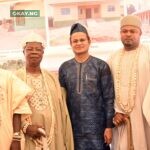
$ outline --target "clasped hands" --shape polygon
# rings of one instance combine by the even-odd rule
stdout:
[[[38,125],[29,125],[27,128],[26,133],[27,135],[34,139],[35,139],[39,138],[43,136],[43,137],[47,136],[45,134],[44,128],[42,126]]]
[[[115,126],[119,126],[126,123],[126,120],[130,118],[129,117],[127,114],[119,113],[117,112],[114,117],[113,120],[113,122]]]

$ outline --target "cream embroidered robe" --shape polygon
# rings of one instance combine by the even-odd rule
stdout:
[[[11,73],[5,70],[0,69],[0,150],[9,150],[10,148],[11,143],[12,139],[13,131],[12,121],[13,117],[13,113],[24,114],[31,114],[31,111],[26,101],[26,96],[32,92],[31,88],[29,88],[26,84]]]
[[[42,75],[44,79],[44,82],[48,95],[49,104],[51,105],[52,111],[48,114],[47,109],[45,112],[42,117],[39,115],[35,116],[38,118],[33,118],[31,119],[37,120],[43,124],[43,122],[44,122],[46,129],[47,132],[48,130],[47,136],[48,134],[50,139],[49,148],[51,150],[73,150],[74,148],[73,141],[72,130],[71,126],[70,119],[66,105],[66,103],[64,99],[62,97],[60,86],[57,78],[54,74],[50,73],[45,70],[42,70]],[[26,141],[25,150],[28,150],[35,149],[36,146],[30,138],[26,137]],[[25,69],[21,69],[16,72],[16,73],[18,77],[25,81],[27,80],[27,76],[26,71]],[[51,112],[53,113],[54,118],[49,120],[51,120],[52,121],[48,121],[47,116],[51,115],[51,119],[52,117],[52,116]],[[40,115],[40,110],[39,113]]]
[[[137,60],[137,64],[136,91],[136,95],[135,99],[132,104],[133,104],[133,109],[130,114],[132,129],[132,134],[133,140],[134,150],[150,150],[150,127],[147,122],[143,114],[142,106],[150,79],[150,47],[147,45],[143,45],[141,44],[138,49],[139,51],[139,56]],[[120,60],[120,50],[115,53],[114,53],[109,61],[109,64],[112,71],[113,77],[115,83],[117,80],[117,68],[119,61],[121,61],[122,65],[120,67],[121,72],[120,77],[121,78],[119,90],[120,97],[121,101],[125,104],[128,99],[129,95],[129,88],[130,80],[131,82],[130,77],[132,72],[131,70],[133,69],[132,66],[133,61],[136,61],[135,56],[136,58],[136,50],[131,51],[129,52],[125,52]],[[127,150],[127,128],[126,124],[118,127],[114,127],[112,149],[115,150]],[[117,100],[115,100],[115,108],[116,112],[120,112],[125,113],[118,103],[117,104]],[[118,90],[116,90],[116,82],[115,85],[115,94],[117,97],[118,93]]]

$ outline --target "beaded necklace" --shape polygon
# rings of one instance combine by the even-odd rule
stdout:
[[[126,50],[121,51],[119,55],[119,59],[118,63],[116,67],[116,78],[115,82],[116,88],[116,100],[118,104],[125,113],[129,114],[133,109],[135,105],[136,92],[137,82],[137,78],[138,62],[139,55],[139,51],[137,48],[135,56],[132,61],[129,77],[128,82],[128,92],[127,103],[125,104],[122,102],[121,97],[121,77],[122,79],[121,75],[122,73],[121,71],[122,61],[125,51]],[[127,69],[126,67],[125,69]]]

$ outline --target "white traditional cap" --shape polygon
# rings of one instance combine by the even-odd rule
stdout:
[[[120,23],[120,25],[121,29],[124,25],[125,26],[129,25],[134,26],[140,29],[141,29],[141,21],[139,17],[134,15],[128,15],[124,17],[123,17]]]
[[[23,38],[22,43],[22,47],[25,47],[27,42],[37,42],[41,43],[44,48],[45,46],[45,42],[44,38],[40,35],[34,32],[33,32],[29,34]]]

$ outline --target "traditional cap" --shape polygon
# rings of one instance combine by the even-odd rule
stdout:
[[[31,33],[24,37],[23,42],[22,40],[22,45],[23,47],[27,45],[25,44],[28,42],[37,42],[41,43],[44,48],[45,46],[45,42],[44,38],[40,35],[34,32]]]
[[[73,24],[70,31],[70,35],[72,35],[74,33],[79,32],[83,32],[87,34],[88,35],[87,29],[82,25],[80,23],[76,23],[74,24]]]
[[[141,22],[140,18],[134,15],[127,15],[129,16],[125,16],[121,21],[121,25],[120,23],[121,28],[124,26],[129,25],[137,27],[141,29]]]

